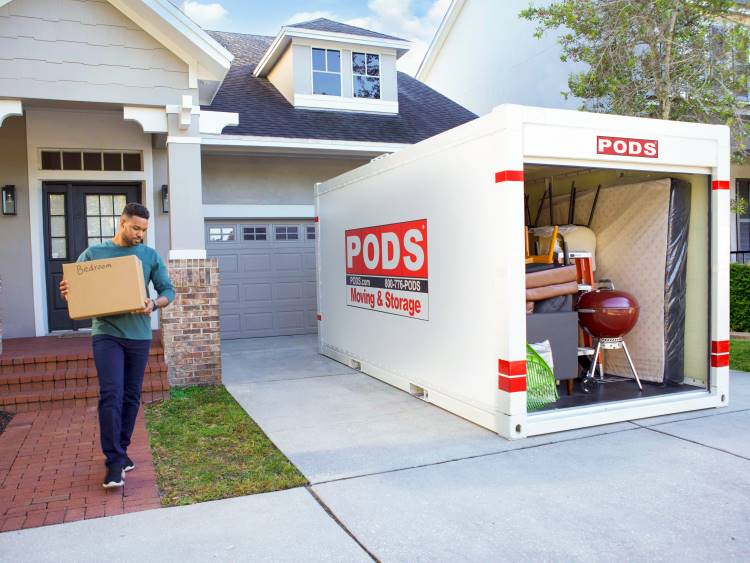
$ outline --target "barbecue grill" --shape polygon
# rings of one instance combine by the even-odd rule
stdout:
[[[638,386],[642,391],[642,385],[623,337],[632,330],[637,322],[639,314],[639,304],[635,297],[627,292],[610,289],[598,289],[581,294],[577,304],[577,310],[579,317],[579,323],[585,331],[593,337],[597,342],[592,362],[582,382],[582,388],[585,392],[589,392],[597,385],[604,383],[622,381],[622,379],[606,379],[601,371],[599,378],[595,377],[596,366],[602,349],[610,350],[623,349]]]

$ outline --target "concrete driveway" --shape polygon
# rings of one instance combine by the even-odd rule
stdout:
[[[750,556],[750,374],[732,373],[731,407],[617,424],[509,442],[488,431],[338,363],[317,355],[315,336],[228,342],[223,346],[226,387],[312,483],[311,490],[349,533],[376,558],[393,561],[438,560],[684,560],[747,560]]]
[[[266,560],[273,561],[671,561],[746,561],[750,559],[750,374],[732,372],[730,407],[637,421],[510,442],[457,417],[317,354],[315,337],[308,336],[224,342],[224,375],[227,388],[311,482],[310,487],[0,534],[0,561],[143,561]]]

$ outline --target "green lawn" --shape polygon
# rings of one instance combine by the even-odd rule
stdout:
[[[730,340],[730,368],[736,370],[750,372],[750,340]]]
[[[307,481],[296,468],[276,447],[222,386],[196,387],[172,390],[171,400],[146,406],[145,413],[158,484],[162,497],[162,504],[167,506],[180,505],[290,488],[305,485]]]

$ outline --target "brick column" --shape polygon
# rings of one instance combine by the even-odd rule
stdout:
[[[172,282],[175,290],[175,302],[161,312],[161,329],[170,386],[175,387],[193,385],[220,384],[222,380],[221,373],[221,354],[219,308],[219,282],[218,263],[216,259],[179,259],[169,261],[168,265]]]

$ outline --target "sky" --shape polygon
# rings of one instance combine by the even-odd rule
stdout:
[[[283,25],[310,20],[322,17],[395,36],[412,42],[412,49],[398,61],[399,70],[414,75],[449,5],[451,0],[245,0],[171,0],[177,5],[192,19],[205,29],[275,36]]]

